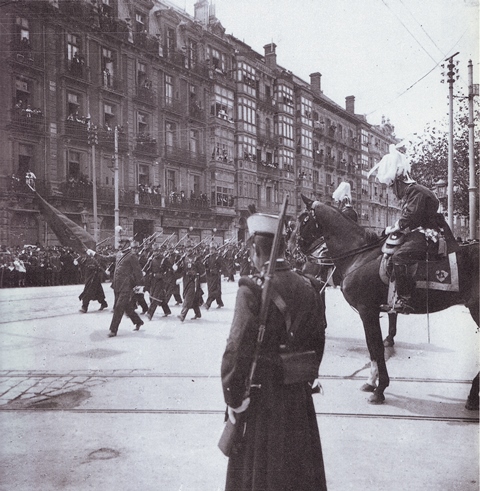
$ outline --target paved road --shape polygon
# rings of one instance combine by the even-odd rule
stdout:
[[[80,286],[0,290],[0,430],[3,438],[0,447],[0,490],[127,490],[206,491],[223,489],[227,461],[215,446],[221,430],[224,408],[218,371],[233,311],[236,283],[223,282],[225,308],[205,311],[201,320],[187,320],[182,324],[176,317],[181,307],[172,306],[173,316],[164,319],[160,313],[137,333],[127,318],[123,320],[117,338],[106,338],[112,311],[78,313]],[[368,356],[359,317],[344,301],[339,289],[327,290],[328,327],[326,353],[321,367],[323,394],[315,397],[330,490],[478,490],[478,414],[463,409],[470,381],[478,368],[478,333],[465,308],[459,306],[431,316],[412,316],[399,318],[399,334],[394,348],[386,349],[391,380],[385,406],[371,406],[366,402],[368,395],[358,390],[368,375]],[[113,301],[111,289],[105,284],[109,305]]]

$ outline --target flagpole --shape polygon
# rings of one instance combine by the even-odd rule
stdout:
[[[119,244],[119,238],[120,233],[118,228],[120,224],[119,215],[119,173],[118,150],[118,126],[115,126],[114,131],[114,181],[115,193],[114,197],[115,201],[114,206],[114,219],[115,241],[115,248],[118,248]]]

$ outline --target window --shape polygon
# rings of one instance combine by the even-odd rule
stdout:
[[[239,62],[237,66],[237,80],[243,84],[243,91],[250,95],[255,96],[256,92],[256,73],[254,68],[243,62]]]
[[[67,176],[67,180],[71,179],[78,180],[81,174],[80,171],[80,152],[70,150],[68,153],[68,163]]]
[[[171,56],[174,52],[176,48],[176,35],[175,30],[171,28],[167,28],[166,42],[166,46],[167,54]]]
[[[78,123],[81,116],[81,98],[80,94],[72,92],[67,92],[67,106],[66,110],[67,114],[67,120],[72,121],[77,121]]]
[[[215,87],[215,101],[211,107],[211,112],[212,116],[216,116],[220,118],[228,121],[232,121],[234,96],[232,91],[217,85]]]
[[[31,145],[21,144],[19,145],[18,166],[18,170],[17,175],[22,178],[29,170],[34,172],[33,165],[33,161],[32,157],[33,153],[33,148]]]
[[[144,63],[138,62],[137,65],[137,86],[140,87],[144,87],[147,80],[147,73],[146,66]]]
[[[146,32],[146,18],[144,14],[142,13],[137,12],[135,15],[135,31],[138,33],[142,33]]]
[[[166,104],[173,104],[173,96],[174,92],[173,77],[169,75],[165,75],[165,100]]]
[[[312,120],[312,101],[309,100],[303,97],[301,97],[301,119],[302,123],[311,126],[313,125]]]
[[[71,61],[76,57],[80,56],[80,41],[78,35],[68,34],[67,37],[67,58],[70,62]]]
[[[197,60],[197,42],[193,40],[189,39],[188,44],[187,58],[188,68],[192,68],[196,66]]]
[[[108,131],[112,131],[116,124],[115,112],[115,108],[113,105],[109,104],[104,104],[104,119],[105,129]]]
[[[277,102],[283,105],[283,110],[289,114],[293,114],[293,108],[294,104],[293,95],[293,89],[287,86],[283,85],[279,85],[277,89]]]
[[[16,77],[15,84],[15,109],[26,109],[28,105],[32,105],[32,101],[31,88],[32,82],[27,79],[23,77]]]
[[[112,51],[103,47],[102,52],[102,78],[103,78],[102,82],[105,87],[113,87],[114,65],[114,60]]]
[[[237,108],[238,114],[237,114],[239,122],[243,122],[245,130],[253,133],[255,132],[256,114],[256,106],[255,102],[251,100],[244,97],[238,97],[238,103]]]
[[[173,170],[166,169],[166,191],[169,195],[177,190],[176,185],[176,172]]]
[[[165,145],[169,147],[174,147],[176,143],[176,124],[171,122],[166,122],[165,125]]]
[[[149,118],[147,114],[139,111],[138,113],[137,111],[137,130],[139,135],[144,135],[148,134],[149,130]]]
[[[310,152],[314,151],[313,150],[312,137],[312,131],[305,128],[301,128],[301,147],[306,150]]]
[[[189,148],[190,152],[196,154],[199,150],[198,146],[199,134],[198,130],[195,130],[191,129],[190,131]]]
[[[144,165],[140,164],[138,170],[138,184],[145,185],[149,185],[150,183],[150,168],[148,165]]]
[[[30,49],[30,40],[29,23],[28,19],[21,17],[17,17],[16,22],[17,42],[21,44],[22,47]]]

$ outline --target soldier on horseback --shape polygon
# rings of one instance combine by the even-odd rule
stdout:
[[[411,305],[411,300],[415,285],[409,266],[443,252],[439,247],[440,243],[445,244],[444,239],[447,235],[454,241],[453,236],[442,214],[438,213],[439,201],[433,192],[424,186],[417,184],[410,176],[410,164],[402,153],[392,144],[387,155],[370,171],[369,175],[378,169],[377,178],[380,182],[392,187],[394,194],[401,202],[401,216],[394,225],[388,226],[385,230],[386,235],[400,232],[404,234],[404,241],[393,254],[392,259],[396,285],[397,297],[393,307],[390,311],[406,314],[413,313],[414,309]]]

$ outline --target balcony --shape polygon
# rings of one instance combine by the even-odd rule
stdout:
[[[274,147],[278,146],[279,142],[279,137],[272,132],[268,132],[259,130],[258,132],[257,130],[257,143],[260,145],[264,145],[272,147]]]
[[[136,137],[136,141],[135,152],[147,156],[156,157],[158,154],[157,139],[153,138],[148,134],[138,134]]]
[[[183,102],[177,99],[176,99],[169,97],[165,97],[162,101],[162,107],[164,110],[172,112],[176,114],[183,115],[185,111]]]
[[[276,112],[277,108],[276,105],[276,100],[272,97],[267,97],[269,98],[263,97],[265,98],[261,98],[257,99],[257,108],[258,108],[262,110],[272,112]]]
[[[2,178],[2,192],[6,192],[12,195],[16,195],[18,196],[22,195],[34,197],[34,194],[30,187],[26,185],[25,177],[20,178],[18,175],[14,174],[5,179],[7,180],[5,182]],[[50,187],[49,182],[39,179],[35,179],[35,189],[41,196],[45,197],[50,195]]]
[[[148,34],[144,32],[133,32],[133,41],[135,46],[144,50],[152,54],[157,55],[159,54],[159,42],[157,38]]]
[[[12,130],[16,130],[21,132],[39,134],[44,131],[44,117],[41,110],[27,106],[26,108],[16,107],[10,111],[11,117],[9,125]]]
[[[184,194],[176,192],[171,192],[165,199],[165,204],[166,208],[182,210],[189,210],[194,211],[200,209],[207,210],[210,208],[210,204],[207,198],[206,194],[202,193],[200,196],[187,198]]]
[[[100,148],[104,149],[109,152],[114,153],[115,151],[115,139],[114,132],[111,128],[107,128],[98,132],[98,144]],[[122,130],[124,129],[119,129],[118,136],[118,152],[123,153],[128,152],[128,139],[127,134]]]
[[[151,87],[147,86],[137,86],[134,98],[138,101],[151,105],[155,106],[157,103],[157,98],[156,93]]]
[[[66,65],[64,74],[69,77],[74,79],[80,81],[87,83],[90,83],[90,68],[85,65],[83,58],[80,57],[75,59],[66,61]]]
[[[205,167],[206,165],[206,154],[199,152],[193,152],[189,150],[177,147],[171,146],[166,145],[164,149],[164,156],[170,160],[186,164]]]
[[[195,102],[190,104],[189,109],[189,113],[192,118],[202,121],[205,121],[205,110],[197,103]]]
[[[27,40],[12,43],[11,52],[12,54],[9,60],[14,63],[32,68],[39,69],[43,70],[43,56],[41,51],[33,49],[30,44],[31,43]]]
[[[65,15],[69,19],[75,19],[75,21],[85,23],[91,26],[95,25],[97,22],[97,17],[93,5],[82,0],[58,0],[59,9],[61,14]]]
[[[65,120],[64,132],[66,137],[76,143],[88,144],[88,134],[86,121],[82,121],[81,119],[72,119],[75,117],[70,115],[66,122]]]
[[[101,87],[102,89],[122,94],[124,93],[125,89],[123,80],[109,73],[108,71],[104,70],[101,75]]]

